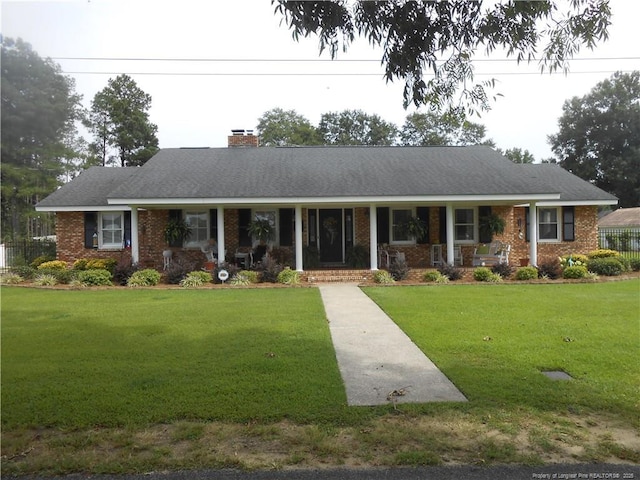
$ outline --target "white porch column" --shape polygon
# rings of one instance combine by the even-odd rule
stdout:
[[[537,206],[535,202],[531,202],[529,209],[529,229],[530,249],[529,258],[530,256],[529,264],[537,267],[537,251],[538,233]]]
[[[223,263],[226,261],[225,256],[225,248],[224,225],[224,206],[217,206],[217,235],[218,257],[218,262]]]
[[[370,204],[369,208],[370,228],[370,260],[371,270],[378,270],[378,255],[377,248],[378,244],[377,235],[377,212],[375,204]]]
[[[133,264],[137,264],[139,261],[139,238],[138,231],[139,227],[138,214],[138,208],[132,205],[131,210],[131,255]]]
[[[447,241],[446,245],[447,249],[447,265],[454,265],[454,209],[452,203],[446,203],[446,237]]]
[[[301,205],[295,205],[295,247],[296,269],[297,271],[302,272],[303,270],[303,239],[302,216],[302,209]]]

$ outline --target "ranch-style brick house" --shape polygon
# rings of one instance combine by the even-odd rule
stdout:
[[[127,257],[147,267],[163,268],[164,229],[170,218],[183,218],[192,228],[192,234],[182,246],[172,246],[200,263],[206,259],[200,247],[213,239],[217,244],[217,256],[233,263],[236,253],[248,252],[257,244],[247,231],[253,218],[267,218],[277,229],[271,247],[290,252],[291,267],[303,272],[305,250],[317,251],[321,268],[344,266],[349,249],[357,244],[369,252],[369,269],[381,268],[380,245],[395,253],[403,253],[410,268],[432,267],[438,253],[445,263],[470,266],[476,245],[490,241],[479,227],[480,219],[494,213],[506,221],[504,232],[494,238],[511,246],[509,262],[515,265],[525,258],[535,266],[540,259],[597,249],[597,206],[617,204],[617,198],[553,164],[515,164],[487,146],[451,147],[370,147],[364,146],[258,147],[258,136],[236,131],[229,138],[229,148],[188,148],[162,149],[142,167],[120,168],[92,167],[36,205],[38,211],[56,212],[57,259],[72,262],[79,258]],[[417,241],[399,226],[410,217],[421,219],[428,228],[426,236]]]

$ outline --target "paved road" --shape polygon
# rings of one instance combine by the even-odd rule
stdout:
[[[191,480],[491,480],[582,479],[640,479],[640,465],[581,464],[580,465],[526,466],[509,465],[484,467],[470,466],[379,469],[349,469],[303,470],[244,472],[233,470],[216,470],[161,473],[149,473],[137,475],[73,475],[61,477],[44,477],[38,476],[16,477],[3,476],[3,480],[14,478],[21,480]]]

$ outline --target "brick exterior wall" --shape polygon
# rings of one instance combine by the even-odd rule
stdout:
[[[57,258],[70,263],[81,258],[114,258],[118,260],[132,258],[130,249],[99,250],[84,247],[84,212],[58,212],[56,216],[57,250]],[[571,242],[538,242],[538,262],[572,253],[586,253],[598,248],[597,229],[597,206],[577,206],[575,210],[574,226],[576,240]],[[169,210],[140,210],[138,215],[139,225],[139,243],[140,263],[146,267],[162,270],[163,262],[162,251],[167,248],[163,238],[163,231],[169,217]],[[505,232],[493,239],[511,244],[510,264],[517,266],[520,258],[528,258],[530,245],[524,238],[525,218],[525,209],[507,206],[492,207],[492,212],[506,219]],[[437,208],[430,208],[430,221],[429,244],[419,245],[391,245],[389,249],[403,252],[409,265],[414,268],[426,268],[431,266],[431,243],[439,243],[439,214]],[[224,210],[225,232],[225,243],[228,261],[233,261],[235,250],[248,250],[239,246],[238,223],[238,210],[233,208]],[[354,212],[354,243],[369,249],[370,245],[369,220],[369,207],[355,207]],[[183,255],[195,262],[198,268],[204,263],[204,256],[199,249],[173,248],[175,255]],[[462,249],[464,266],[471,266],[474,245],[464,245]],[[277,254],[283,258],[289,257],[291,264],[295,264],[293,247],[282,247]],[[303,242],[308,245],[308,226],[307,209],[303,209]],[[521,220],[522,240],[519,235],[518,219]]]

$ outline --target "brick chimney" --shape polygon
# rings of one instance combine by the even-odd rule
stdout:
[[[259,137],[253,133],[253,130],[234,129],[231,136],[228,136],[228,148],[247,147],[259,147]]]

